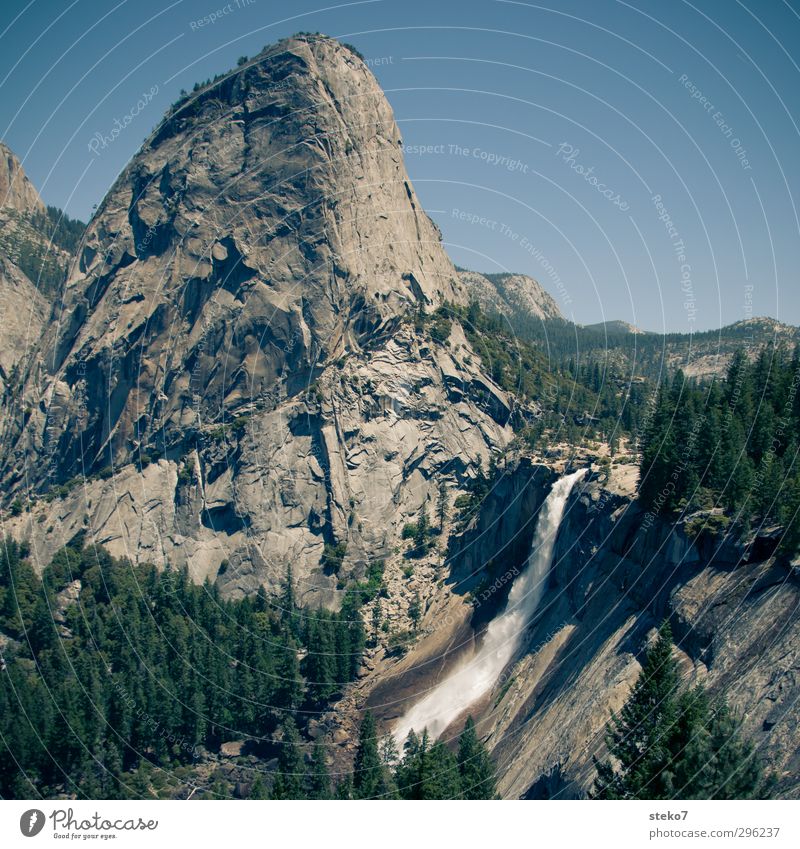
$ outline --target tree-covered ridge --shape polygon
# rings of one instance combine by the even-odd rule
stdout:
[[[534,447],[554,440],[574,445],[597,437],[610,443],[613,454],[623,437],[639,455],[641,504],[650,515],[668,518],[674,511],[709,512],[708,522],[724,526],[733,520],[744,534],[753,526],[782,525],[781,553],[791,556],[800,548],[800,461],[797,456],[800,431],[800,348],[791,351],[781,344],[764,344],[751,360],[742,344],[735,351],[724,378],[693,379],[677,369],[657,385],[647,380],[633,380],[607,356],[568,356],[569,346],[563,345],[564,362],[549,358],[537,344],[515,338],[505,319],[482,312],[476,302],[467,307],[448,306],[416,320],[420,329],[442,344],[448,338],[452,321],[460,321],[470,344],[497,385],[518,398],[538,405],[536,416],[522,415],[513,421],[521,437]],[[642,340],[642,336],[624,334],[628,340]],[[555,340],[548,334],[548,348]],[[744,326],[730,332],[745,332]]]
[[[597,772],[593,798],[606,799],[748,799],[769,798],[774,780],[765,774],[753,746],[742,738],[738,721],[724,701],[713,701],[703,686],[681,690],[670,628],[666,623],[650,648],[636,684],[618,716],[613,716],[606,733],[606,742],[611,759],[601,762],[595,761]]]
[[[298,610],[289,575],[281,597],[268,597],[264,592],[236,601],[221,599],[214,584],[193,585],[184,571],[163,571],[111,558],[104,550],[74,546],[61,550],[39,580],[28,561],[24,547],[6,539],[0,558],[0,630],[2,653],[0,676],[0,796],[22,798],[63,793],[90,798],[138,796],[136,770],[148,765],[167,769],[193,763],[226,740],[246,738],[269,751],[285,718],[294,716],[302,726],[354,677],[364,646],[360,591],[347,594],[340,613]]]
[[[6,539],[0,557],[0,795],[5,798],[51,797],[64,794],[81,798],[124,798],[159,795],[153,784],[153,773],[180,776],[179,784],[196,784],[199,770],[226,740],[247,739],[262,758],[249,772],[245,793],[250,798],[484,798],[495,794],[494,767],[469,720],[456,753],[413,734],[401,760],[388,739],[379,740],[371,713],[364,720],[352,773],[332,779],[325,740],[309,741],[308,721],[318,716],[356,675],[364,647],[364,629],[360,612],[367,586],[359,583],[347,592],[340,612],[298,609],[290,571],[279,596],[256,595],[233,601],[222,599],[213,584],[193,585],[185,572],[134,565],[77,542],[59,552],[39,579],[32,569],[26,548]],[[219,776],[204,791],[211,797],[230,797],[232,785]]]
[[[729,357],[738,348],[746,347],[755,350],[777,340],[792,346],[800,341],[800,330],[767,318],[745,320],[719,329],[692,333],[634,332],[621,322],[581,326],[566,320],[551,319],[540,321],[516,312],[507,319],[516,338],[538,345],[554,363],[565,366],[571,359],[585,366],[598,362],[624,376],[628,381],[637,380],[658,381],[679,367],[686,367],[709,356]]]
[[[71,218],[68,214],[56,207],[48,205],[44,213],[34,212],[31,216],[31,226],[46,239],[58,247],[74,255],[77,251],[81,239],[86,228],[86,224],[80,220]]]
[[[617,367],[607,359],[575,357],[554,358],[548,349],[518,336],[505,318],[484,312],[474,300],[469,306],[447,305],[430,314],[417,313],[414,318],[418,331],[426,333],[437,342],[446,345],[453,320],[460,323],[471,347],[480,358],[485,371],[498,386],[525,403],[535,404],[539,408],[535,417],[526,412],[511,419],[515,429],[532,443],[541,442],[544,435],[575,445],[585,439],[600,437],[615,443],[622,437],[635,433],[641,424],[648,398],[647,385],[642,381],[631,381],[623,369]]]
[[[768,346],[750,363],[741,348],[732,359],[725,380],[701,384],[688,380],[680,371],[662,385],[643,437],[639,493],[643,504],[653,516],[677,510],[693,511],[721,508],[746,530],[752,525],[780,524],[784,529],[780,550],[791,556],[800,544],[800,462],[798,458],[798,436],[800,432],[800,353],[789,354],[783,347]]]

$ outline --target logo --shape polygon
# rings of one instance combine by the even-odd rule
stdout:
[[[39,834],[45,825],[45,815],[41,810],[35,809],[31,809],[22,814],[20,821],[20,829],[23,835],[27,837],[33,837]]]

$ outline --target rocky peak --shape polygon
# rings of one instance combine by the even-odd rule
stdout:
[[[35,212],[43,213],[46,209],[37,191],[26,175],[18,158],[4,143],[0,141],[0,208],[9,209],[25,215]]]
[[[177,103],[117,180],[90,224],[67,283],[62,324],[51,330],[44,343],[41,369],[28,372],[26,417],[15,415],[3,472],[8,502],[30,487],[42,497],[15,520],[15,532],[50,552],[87,527],[113,554],[158,563],[187,564],[193,578],[216,577],[222,590],[234,595],[281,581],[291,562],[301,598],[335,604],[335,591],[377,558],[386,560],[387,580],[398,580],[407,566],[400,548],[402,527],[446,497],[452,501],[511,439],[512,402],[489,377],[456,320],[446,340],[430,332],[424,316],[446,302],[467,303],[468,297],[408,179],[393,114],[374,78],[357,54],[329,38],[287,39]]]
[[[563,320],[563,316],[555,300],[538,281],[526,275],[511,273],[485,274],[467,270],[459,269],[459,278],[471,297],[478,301],[482,308],[490,312],[498,313],[510,319],[516,319],[524,321],[537,320]]]
[[[404,167],[399,133],[390,107],[371,72],[355,53],[330,38],[295,37],[284,41],[176,103],[113,186],[88,229],[65,292],[68,325],[48,338],[48,357],[59,402],[58,423],[40,416],[38,441],[59,440],[65,475],[127,458],[135,447],[159,437],[172,442],[247,403],[270,407],[310,386],[330,362],[372,343],[411,311],[465,299],[455,272],[440,243],[440,234],[421,208]]]

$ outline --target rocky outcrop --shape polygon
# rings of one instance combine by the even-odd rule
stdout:
[[[58,311],[63,317],[22,365],[12,357],[44,321],[44,308],[6,257],[0,265],[0,297],[8,314],[0,368],[22,375],[5,393],[2,455],[3,529],[30,543],[33,560],[41,567],[76,534],[134,561],[185,566],[194,580],[212,579],[230,597],[277,585],[291,564],[301,603],[337,606],[340,590],[382,560],[386,635],[364,611],[373,639],[357,681],[334,712],[314,724],[350,757],[361,707],[370,705],[386,727],[476,643],[529,554],[538,509],[565,459],[503,456],[513,437],[514,399],[493,382],[458,321],[429,334],[424,315],[447,303],[466,304],[474,297],[496,312],[538,321],[561,318],[557,306],[534,281],[521,275],[456,274],[404,171],[398,128],[375,80],[357,54],[325,37],[297,37],[280,43],[175,105],[115,184],[88,229]],[[635,467],[613,467],[610,479],[594,477],[576,488],[560,531],[548,590],[526,635],[525,648],[482,702],[470,708],[499,765],[501,793],[510,798],[585,795],[610,712],[622,704],[635,680],[647,638],[666,616],[673,622],[686,681],[703,679],[742,713],[747,731],[778,768],[781,793],[798,796],[797,698],[800,645],[797,577],[773,558],[771,537],[764,535],[749,548],[714,534],[689,535],[686,522],[656,521],[646,528],[631,496]],[[424,557],[411,557],[401,529],[424,513],[439,520]],[[498,456],[501,468],[481,501],[473,484]],[[58,624],[67,633],[66,609],[80,589],[74,582],[58,600]]]
[[[620,708],[638,674],[647,640],[665,618],[672,624],[685,683],[703,681],[713,694],[723,695],[743,719],[745,732],[756,744],[760,754],[776,772],[782,797],[799,795],[800,745],[795,731],[800,714],[800,585],[791,570],[768,556],[769,542],[756,537],[749,549],[728,536],[706,533],[691,538],[684,522],[658,521],[646,528],[636,504],[593,481],[577,487],[560,530],[548,594],[530,630],[527,649],[503,677],[479,725],[500,764],[502,795],[509,797],[576,797],[589,791],[594,775],[591,756],[604,754],[603,733],[611,712]]]
[[[476,299],[485,311],[499,314],[513,320],[532,321],[563,320],[563,316],[554,298],[534,279],[526,275],[509,273],[485,274],[467,270],[459,270],[460,279],[472,298]]]
[[[255,591],[261,583],[278,584],[291,562],[303,601],[334,603],[336,585],[345,574],[362,575],[371,559],[386,559],[400,571],[403,558],[395,554],[403,524],[416,518],[423,506],[432,512],[441,480],[448,486],[451,500],[469,481],[479,460],[484,466],[510,439],[509,426],[483,409],[483,399],[471,397],[475,380],[486,382],[473,358],[471,366],[454,333],[448,346],[421,340],[406,326],[368,354],[356,355],[318,377],[315,393],[288,400],[270,412],[257,410],[202,440],[199,447],[178,460],[159,459],[141,470],[129,464],[108,479],[76,479],[71,492],[54,500],[41,499],[10,524],[18,537],[31,539],[38,562],[44,565],[56,550],[83,529],[113,554],[144,562],[187,564],[194,579],[215,578],[223,561],[227,564],[217,580],[224,591],[235,594]],[[318,567],[326,544],[344,543],[347,549],[342,575],[327,574]],[[504,394],[494,387],[498,403]]]
[[[21,364],[39,346],[46,319],[49,315],[49,306],[37,287],[23,272],[16,263],[21,243],[31,240],[30,216],[35,213],[42,213],[46,210],[36,190],[27,177],[19,161],[6,145],[0,142],[0,314],[3,324],[3,332],[0,336],[0,399],[4,398],[13,369],[24,374]],[[37,234],[32,240],[38,244],[41,238]],[[46,252],[46,246],[40,245],[42,252]],[[15,380],[22,375],[15,374]]]
[[[36,212],[43,213],[46,209],[37,191],[26,175],[17,157],[4,143],[0,142],[0,208],[11,210],[27,215]]]

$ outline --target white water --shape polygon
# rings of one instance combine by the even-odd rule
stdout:
[[[537,523],[530,554],[524,570],[513,585],[503,612],[494,618],[487,628],[482,644],[477,654],[461,665],[407,712],[398,722],[392,734],[400,748],[412,729],[421,732],[425,727],[433,741],[468,707],[488,692],[517,651],[525,630],[535,614],[542,597],[550,569],[555,541],[568,497],[575,482],[584,476],[586,470],[579,470],[560,479],[554,484],[543,505]]]

